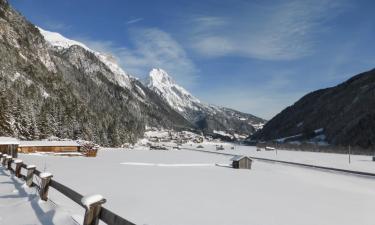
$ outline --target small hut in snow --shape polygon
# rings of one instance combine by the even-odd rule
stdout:
[[[240,156],[236,156],[231,159],[232,161],[232,167],[238,169],[251,169],[252,161],[248,156],[242,156],[238,155]]]
[[[0,151],[1,153],[10,155],[14,158],[17,158],[18,154],[17,155],[18,151],[17,151],[19,144],[19,140],[15,138],[11,137],[0,137]]]

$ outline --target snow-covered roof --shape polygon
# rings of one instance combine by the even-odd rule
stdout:
[[[232,161],[238,161],[244,158],[247,158],[251,160],[248,156],[240,155],[238,155],[231,158]]]
[[[63,141],[53,141],[43,140],[41,141],[21,141],[19,145],[21,147],[33,147],[31,146],[47,147],[58,146],[63,147],[80,146],[76,141],[69,141],[71,140]]]
[[[19,144],[20,141],[16,138],[10,137],[0,137],[0,145],[8,145],[15,144]]]

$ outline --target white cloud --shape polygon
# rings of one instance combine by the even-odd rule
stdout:
[[[69,30],[72,27],[69,25],[67,25],[61,22],[50,21],[46,21],[44,25],[44,27],[45,27],[50,30],[61,31]]]
[[[266,60],[287,60],[300,58],[309,55],[313,53],[315,37],[324,31],[323,25],[328,18],[339,13],[340,5],[332,1],[324,0],[317,0],[299,1],[284,1],[259,4],[244,4],[243,11],[231,16],[221,17],[209,17],[205,16],[192,19],[191,36],[191,47],[199,53],[205,56],[212,57],[217,57],[231,55],[261,59]]]
[[[135,18],[137,19],[133,19],[126,22],[126,24],[131,25],[129,24],[133,24],[139,22],[143,20],[143,18]]]
[[[174,78],[176,80],[182,84],[189,86],[194,82],[195,78],[194,73],[195,75],[196,68],[194,64],[187,55],[183,47],[169,34],[157,28],[144,28],[140,29],[134,29],[130,31],[134,46],[133,48],[123,48],[117,53],[121,60],[122,65],[129,71],[136,74],[144,74],[149,71],[153,67],[158,67],[162,68],[171,74]]]
[[[107,53],[114,56],[125,71],[137,77],[143,78],[147,77],[150,70],[155,67],[164,69],[178,82],[188,87],[194,83],[196,78],[194,74],[197,70],[194,64],[187,55],[183,47],[169,34],[157,28],[138,28],[136,29],[131,29],[129,32],[133,47],[118,46],[109,41],[94,41],[87,38],[77,38],[80,40],[91,48],[101,52]]]

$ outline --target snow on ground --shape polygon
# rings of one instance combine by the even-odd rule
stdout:
[[[304,168],[255,161],[252,170],[238,170],[222,166],[154,166],[162,164],[171,165],[229,164],[230,156],[202,153],[185,150],[159,151],[110,149],[112,150],[101,150],[96,158],[44,156],[19,154],[26,164],[36,164],[39,169],[52,172],[55,179],[83,194],[102,194],[107,200],[106,207],[125,218],[138,224],[169,225],[175,224],[184,225],[200,224],[211,225],[246,225],[250,224],[287,225],[351,225],[355,224],[368,225],[373,224],[373,210],[375,206],[375,180],[371,179],[326,172]],[[75,215],[83,215],[83,210],[73,202],[63,198],[51,188],[49,197]],[[239,148],[230,151],[246,151]]]
[[[40,200],[38,193],[36,189],[27,187],[22,181],[10,174],[11,173],[0,166],[0,224],[5,225],[23,225],[27,224],[38,225],[72,225],[76,224],[72,218],[69,212],[55,205],[53,202],[49,201],[45,202]]]
[[[215,145],[211,145],[213,144],[209,142],[203,144],[204,148],[201,150],[206,150],[216,152],[228,153],[232,154],[245,155],[252,157],[257,157],[271,159],[301,163],[310,164],[321,166],[332,167],[343,169],[362,171],[375,173],[375,162],[372,161],[372,156],[358,155],[351,155],[351,162],[349,165],[349,156],[346,154],[324,153],[320,152],[306,152],[300,151],[278,150],[276,155],[276,151],[266,151],[263,149],[260,151],[256,151],[256,147],[248,146],[242,146],[234,145],[224,146],[225,150],[221,151],[216,151]],[[183,147],[190,148],[194,149],[196,145],[193,144],[192,146],[188,145],[184,145]],[[234,150],[231,149],[232,146],[234,146]]]

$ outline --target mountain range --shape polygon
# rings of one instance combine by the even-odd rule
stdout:
[[[229,134],[235,134],[242,135],[251,134],[262,128],[266,121],[250,114],[244,113],[231,109],[203,103],[191,94],[185,89],[177,84],[167,73],[167,72],[161,69],[153,69],[150,73],[148,87],[156,93],[171,107],[199,129],[207,133],[219,133],[226,132]]]
[[[204,104],[194,97],[183,88],[177,85],[167,73],[161,69],[155,69],[150,72],[150,84],[144,84],[138,79],[125,72],[116,62],[112,56],[92,50],[84,44],[64,37],[60,34],[44,30],[35,26],[10,6],[6,0],[0,0],[0,135],[11,136],[16,136],[22,139],[38,139],[54,136],[61,138],[80,139],[90,140],[105,146],[118,146],[125,142],[134,142],[143,135],[146,126],[166,128],[178,130],[183,129],[194,130],[198,132],[220,132],[247,135],[251,134],[263,125],[265,121],[252,115],[221,107]]]

